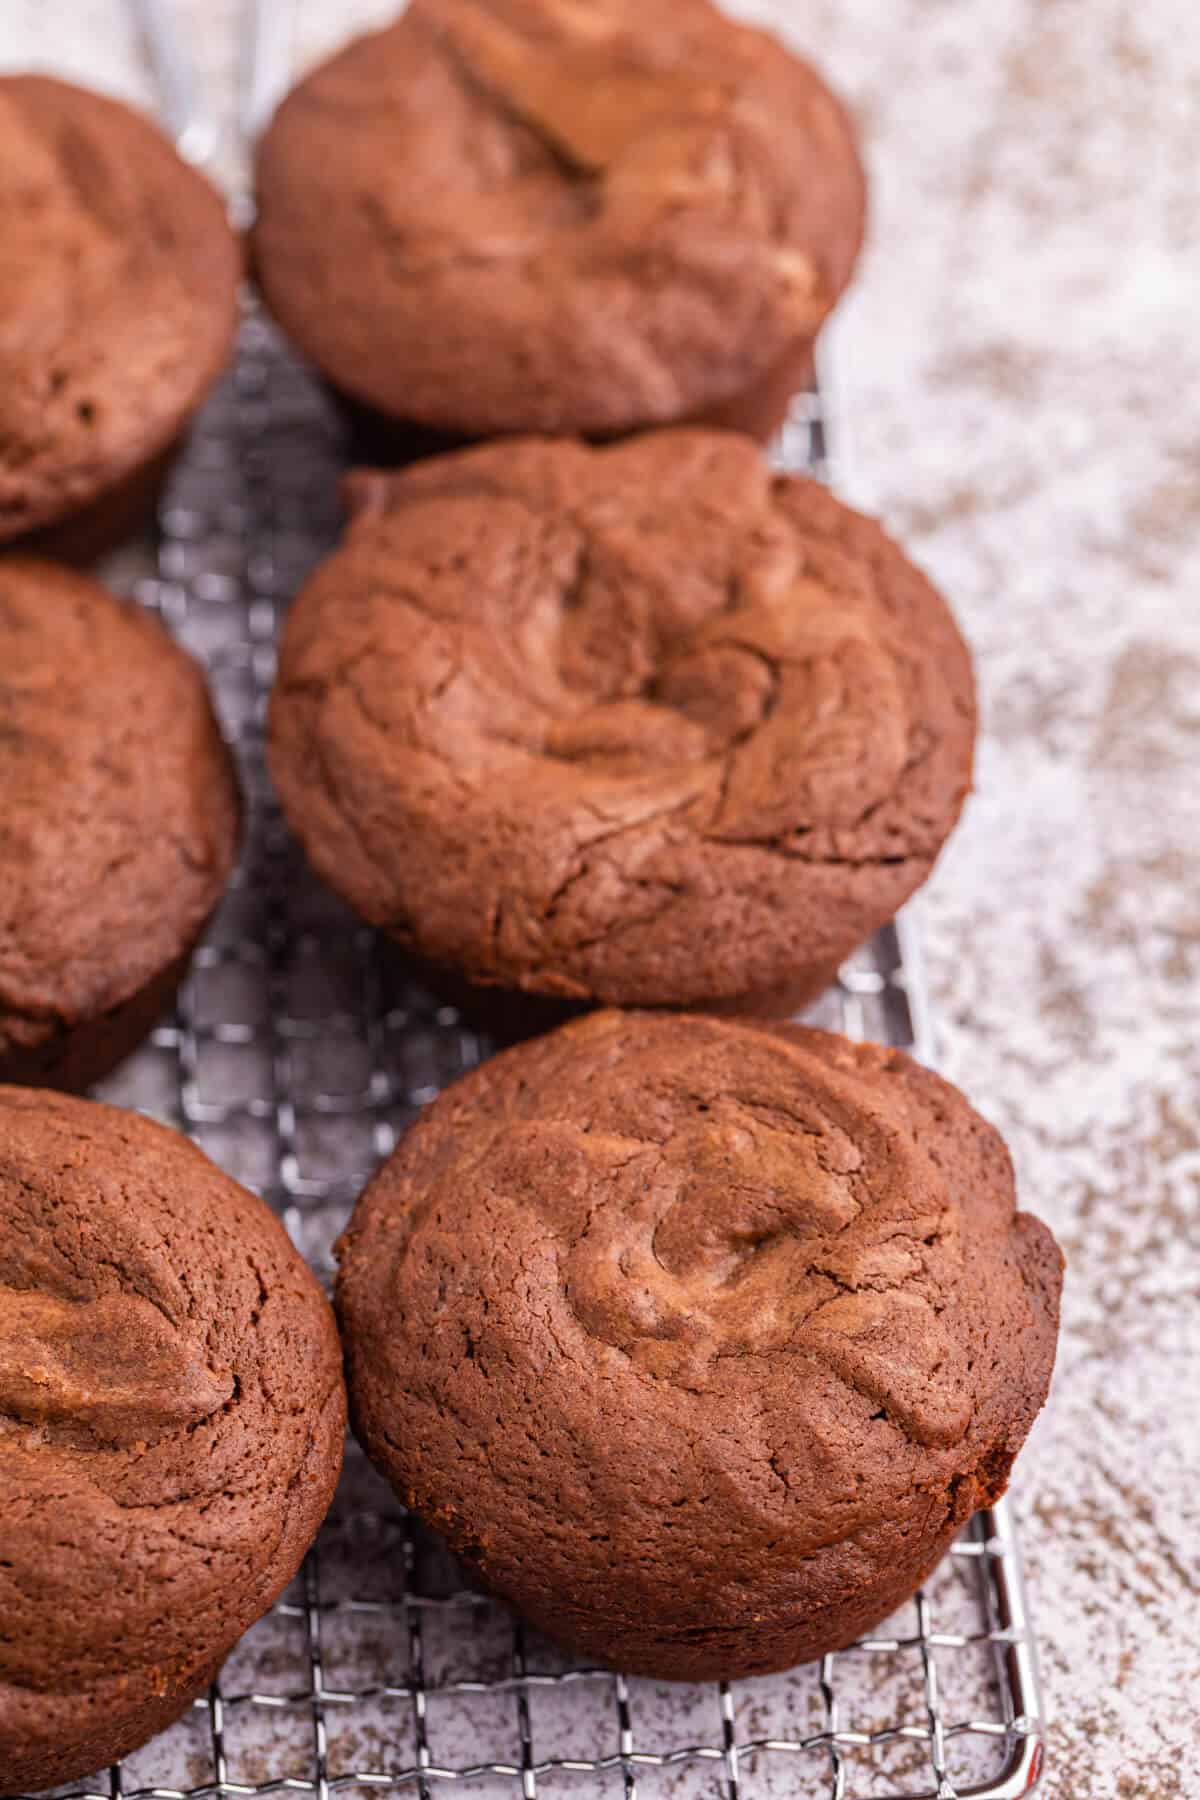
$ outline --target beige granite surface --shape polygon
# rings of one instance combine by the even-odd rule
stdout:
[[[1200,331],[1200,26],[1192,0],[762,0],[742,8],[783,28],[824,62],[860,112],[873,180],[873,241],[836,347],[850,498],[878,507],[947,590],[977,651],[985,712],[977,796],[923,906],[946,1067],[1007,1132],[1026,1197],[1056,1228],[1070,1259],[1063,1342],[1054,1394],[1016,1479],[1050,1715],[1050,1771],[1041,1792],[1068,1800],[1164,1800],[1200,1794],[1200,1301]],[[117,0],[2,0],[0,63],[40,62],[136,98],[150,93],[134,35]],[[224,102],[233,82],[235,9],[229,0],[174,0],[194,26],[213,99]],[[300,0],[296,66],[386,5]]]

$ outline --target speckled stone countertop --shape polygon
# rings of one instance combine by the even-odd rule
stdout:
[[[775,23],[822,62],[859,111],[873,179],[873,239],[837,342],[848,496],[880,511],[950,595],[977,653],[985,715],[977,794],[923,904],[944,1065],[1008,1135],[1025,1197],[1055,1228],[1069,1256],[1063,1339],[1052,1400],[1021,1463],[1016,1484],[1050,1714],[1050,1771],[1041,1792],[1068,1800],[1165,1800],[1200,1794],[1200,1299],[1200,335],[1200,30],[1187,0],[758,0],[739,9]],[[39,63],[145,101],[150,89],[132,30],[118,0],[6,0],[0,20],[0,62]],[[213,100],[231,94],[236,42],[232,0],[175,0],[193,20]],[[392,8],[377,1],[300,0],[295,67]]]

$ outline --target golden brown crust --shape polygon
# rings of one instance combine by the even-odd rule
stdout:
[[[798,345],[810,342],[850,278],[863,233],[864,182],[846,113],[814,72],[767,34],[732,23],[703,0],[600,0],[416,0],[393,27],[355,42],[301,83],[282,105],[258,150],[255,266],[271,310],[338,388],[385,413],[462,438],[531,430],[605,436],[697,416],[759,385]]]
[[[599,1013],[491,1059],[428,1107],[361,1199],[339,1248],[338,1300],[356,1432],[397,1489],[511,1603],[582,1654],[662,1678],[732,1678],[788,1665],[839,1647],[871,1626],[918,1585],[965,1518],[997,1497],[1050,1383],[1062,1261],[1047,1229],[1015,1208],[1011,1166],[1001,1140],[954,1089],[897,1052],[810,1030],[678,1016]]]
[[[339,1345],[331,1313],[311,1273],[268,1208],[223,1174],[186,1140],[147,1119],[90,1102],[18,1088],[0,1088],[0,1619],[0,1776],[6,1793],[69,1780],[104,1766],[165,1726],[206,1682],[242,1632],[268,1607],[294,1573],[328,1506],[340,1466],[345,1410]]]
[[[565,440],[523,440],[428,461],[397,476],[354,476],[348,491],[359,512],[345,543],[302,591],[288,618],[270,721],[271,769],[287,813],[318,870],[367,917],[431,960],[461,969],[473,981],[620,1005],[703,1005],[793,989],[834,965],[884,921],[926,876],[969,790],[975,713],[969,657],[942,600],[882,532],[810,481],[774,473],[753,444],[732,434],[679,429],[596,450]]]
[[[0,542],[15,539],[97,503],[158,460],[178,436],[227,359],[234,327],[239,254],[219,196],[201,175],[184,163],[154,124],[118,102],[48,77],[0,76],[0,496]]]
[[[199,668],[139,606],[119,600],[92,581],[51,564],[9,555],[0,566],[0,1079],[78,1086],[99,1078],[152,1025],[229,878],[236,857],[239,808],[235,776]]]

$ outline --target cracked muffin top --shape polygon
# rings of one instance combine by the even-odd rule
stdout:
[[[1062,1260],[1049,1230],[1015,1207],[1012,1168],[1001,1139],[953,1087],[896,1051],[812,1030],[692,1016],[605,1012],[491,1058],[428,1106],[361,1198],[340,1245],[337,1297],[356,1431],[397,1490],[507,1600],[582,1655],[663,1678],[732,1678],[786,1666],[845,1645],[913,1592],[966,1517],[995,1500],[1048,1389],[1056,1338]]]
[[[120,600],[91,580],[49,563],[10,555],[0,561],[0,1079],[27,1078],[73,1028],[98,1022],[139,993],[188,952],[227,884],[236,857],[239,809],[235,776],[199,668],[137,604]]]
[[[353,43],[299,84],[283,103],[258,150],[255,266],[268,303],[286,330],[339,388],[382,412],[463,438],[529,430],[607,436],[693,416],[737,397],[813,337],[848,282],[863,237],[864,182],[846,112],[813,71],[765,33],[735,24],[701,0],[414,0],[397,24]]]
[[[156,125],[119,103],[49,77],[0,76],[0,542],[77,512],[169,447],[228,358],[233,331],[240,258],[219,197],[203,177],[182,161]]]
[[[752,441],[723,432],[676,429],[597,449],[571,441],[523,440],[432,459],[396,475],[356,474],[346,488],[355,515],[346,540],[299,595],[286,626],[270,722],[272,772],[287,813],[316,867],[361,913],[414,950],[481,983],[615,1004],[723,1004],[820,987],[847,953],[886,920],[927,875],[968,793],[975,722],[970,659],[942,599],[881,531],[813,482],[773,471]]]
[[[226,1176],[186,1139],[143,1117],[84,1100],[0,1086],[0,1619],[0,1769],[8,1792],[75,1778],[113,1761],[177,1716],[241,1634],[271,1603],[294,1573],[327,1508],[340,1466],[345,1416],[340,1350],[332,1315],[315,1279],[266,1205]]]

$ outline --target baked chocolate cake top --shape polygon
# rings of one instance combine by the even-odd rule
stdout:
[[[182,161],[157,127],[124,105],[52,78],[0,76],[0,541],[68,515],[167,448],[226,361],[233,333],[239,257],[221,202],[205,179]]]
[[[301,83],[284,102],[258,150],[255,262],[268,302],[289,333],[340,388],[385,412],[465,437],[526,430],[602,435],[684,418],[747,390],[817,329],[846,285],[863,238],[864,183],[846,113],[813,70],[763,32],[735,24],[703,0],[415,0],[395,25],[354,42]]]
[[[810,481],[774,472],[751,441],[729,433],[678,429],[595,450],[572,441],[521,440],[430,460],[394,476],[354,476],[348,494],[357,514],[344,544],[301,592],[288,621],[271,715],[272,771],[289,817],[318,869],[372,922],[479,981],[627,1004],[689,1004],[771,989],[845,954],[888,917],[927,874],[969,790],[975,712],[969,657],[943,601],[882,531]]]
[[[89,579],[32,558],[0,558],[0,1064],[7,1051],[26,1050],[127,1000],[188,951],[225,887],[236,856],[239,809],[235,777],[198,667],[137,604],[119,600]]]
[[[291,1578],[328,1505],[340,1463],[346,1409],[335,1323],[316,1281],[267,1206],[224,1175],[185,1139],[148,1119],[84,1100],[19,1088],[0,1088],[0,1619],[0,1772],[61,1767],[61,1745],[127,1741],[140,1713],[211,1668]]]
[[[1002,1492],[1011,1462],[1047,1392],[1055,1347],[1061,1256],[1044,1225],[1014,1208],[1013,1171],[1001,1140],[954,1088],[898,1052],[812,1030],[695,1017],[600,1012],[487,1061],[427,1108],[365,1193],[340,1244],[339,1307],[356,1430],[405,1498],[536,1622],[590,1653],[663,1675],[727,1674],[799,1660],[844,1641],[896,1603],[893,1569],[914,1588],[951,1528]]]

